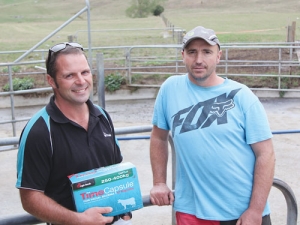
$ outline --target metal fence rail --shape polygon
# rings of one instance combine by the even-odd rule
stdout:
[[[289,43],[278,45],[269,42],[269,44],[257,45],[228,44],[222,46],[224,56],[218,66],[221,70],[220,75],[223,76],[239,78],[245,77],[253,79],[256,78],[264,79],[269,78],[277,80],[277,84],[276,88],[264,87],[259,88],[257,87],[250,88],[254,91],[259,91],[278,92],[278,97],[282,97],[287,93],[300,93],[300,61],[295,54],[298,52],[300,58],[300,48],[299,43]],[[92,69],[94,74],[97,74],[97,81],[98,103],[103,106],[105,102],[103,99],[105,87],[104,82],[105,75],[112,73],[118,73],[126,77],[128,85],[134,87],[160,87],[160,84],[141,84],[136,80],[143,80],[150,76],[155,77],[162,77],[185,73],[184,66],[181,57],[181,45],[150,45],[128,46],[104,47],[92,47],[88,49],[91,56],[92,65],[96,64]],[[45,76],[44,68],[40,66],[44,61],[43,56],[41,60],[22,62],[0,63],[0,68],[7,68],[7,73],[0,76],[7,76],[10,83],[10,91],[4,92],[0,92],[0,97],[10,97],[11,113],[11,121],[0,121],[0,124],[7,123],[11,123],[13,136],[16,136],[16,123],[24,119],[15,118],[15,96],[24,94],[37,93],[46,93],[51,91],[51,87],[37,88],[28,90],[16,91],[13,90],[12,79],[20,74],[24,77],[24,73],[12,72],[13,66],[31,66],[35,65],[38,69],[32,73],[40,72],[41,76]],[[259,49],[263,51],[267,49],[271,49],[279,53],[277,59],[268,59],[266,55],[266,60],[255,60],[252,56],[248,58],[238,60],[231,57],[231,50],[250,50],[253,49]],[[267,68],[268,73],[233,73],[229,70],[236,67],[252,68],[254,70],[259,67]],[[290,83],[298,84],[291,88],[284,87],[283,82],[287,82],[287,78]],[[286,71],[286,68],[293,71],[293,73]],[[113,57],[117,51],[118,58]],[[27,76],[33,75],[28,71]],[[28,54],[26,51],[23,55]]]
[[[286,201],[287,207],[287,225],[297,225],[298,209],[296,198],[290,186],[283,181],[277,178],[274,178],[273,183],[273,187],[279,189],[284,196]],[[0,219],[0,225],[7,225],[36,224],[44,223],[43,222],[28,214],[23,214],[25,215],[20,215],[12,216]],[[150,132],[152,129],[152,125],[146,126],[139,126],[116,128],[115,131],[116,135],[128,134]],[[175,187],[175,167],[176,167],[174,143],[170,134],[169,137],[169,142],[171,149],[172,155],[171,153],[172,167],[172,189],[176,188]],[[17,144],[17,138],[8,138],[5,143],[0,140],[0,146],[4,144]],[[143,196],[143,201],[144,207],[153,205],[151,204],[149,195]],[[293,130],[291,131],[277,131],[271,132],[274,134],[297,133],[300,133],[300,130]],[[142,139],[146,138],[146,139],[150,138],[149,136],[141,137],[124,137],[123,141],[124,140],[131,139]],[[175,213],[172,209],[172,224],[175,225]]]
[[[25,65],[28,63],[30,64],[31,62],[26,62],[20,63],[20,61],[33,52],[42,44],[74,20],[82,14],[85,13],[87,14],[87,22],[88,50],[88,60],[91,65],[92,61],[91,41],[90,26],[90,7],[89,0],[85,0],[85,5],[87,5],[60,26],[44,38],[39,42],[33,46],[33,47],[26,51],[20,56],[12,63],[6,64],[0,64],[0,67],[4,66],[7,67],[9,79],[9,93],[11,105],[11,112],[12,120],[11,125],[12,123],[13,136],[16,136],[15,118],[15,114],[14,97],[15,93],[13,89],[13,82],[12,71],[13,66],[18,65]]]
[[[29,214],[19,214],[21,215],[16,215],[7,217],[0,219],[0,225],[21,225],[28,224],[26,225],[33,224],[37,224],[46,223]],[[144,195],[143,197],[142,195],[143,202],[143,206],[145,207],[152,206],[152,204],[150,200],[150,196],[148,195]]]
[[[287,225],[296,225],[297,223],[298,210],[297,203],[295,196],[292,190],[289,186],[288,184],[281,180],[276,178],[274,178],[273,183],[273,187],[275,187],[281,191],[285,198],[287,205]]]
[[[289,186],[283,181],[277,178],[274,178],[273,183],[273,187],[277,188],[281,191],[285,198],[287,205],[287,220],[286,225],[297,225],[297,219],[298,211],[296,199],[293,192]],[[22,225],[26,224],[28,225],[33,224],[37,224],[46,223],[29,214],[22,214],[20,215],[16,215],[7,217],[0,219],[0,225]],[[150,196],[149,195],[145,195],[141,198],[143,198],[143,206],[146,207],[151,206],[153,205],[150,200]],[[173,218],[172,224],[175,225],[175,221],[173,216],[172,220]]]

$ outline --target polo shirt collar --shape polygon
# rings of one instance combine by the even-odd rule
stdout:
[[[54,121],[60,123],[69,123],[70,121],[60,110],[57,106],[54,101],[55,100],[55,96],[54,95],[50,97],[50,102],[47,104],[46,109],[47,112]],[[88,106],[90,115],[94,116],[95,117],[99,117],[102,115],[103,115],[98,108],[94,107],[93,103],[88,99],[88,101],[86,102]]]

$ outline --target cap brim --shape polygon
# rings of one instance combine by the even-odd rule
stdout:
[[[221,46],[217,43],[213,41],[208,40],[202,37],[197,36],[197,37],[190,38],[183,46],[183,49],[186,48],[187,45],[192,41],[196,39],[201,39],[205,41],[210,45],[212,46],[217,45],[218,45],[219,49],[220,47]]]

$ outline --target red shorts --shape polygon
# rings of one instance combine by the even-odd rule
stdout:
[[[218,221],[206,220],[200,219],[193,215],[180,212],[176,212],[176,219],[177,225],[220,225],[220,222]]]
[[[236,220],[226,221],[220,221],[206,220],[200,219],[193,215],[180,212],[176,212],[176,217],[177,225],[236,225],[237,219]],[[266,215],[268,216],[264,216],[262,221],[262,225],[271,225],[270,215]]]

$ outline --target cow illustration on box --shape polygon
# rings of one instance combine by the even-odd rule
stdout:
[[[124,207],[124,211],[127,207],[127,205],[131,205],[129,206],[134,207],[136,205],[135,198],[133,197],[126,199],[119,199],[118,202],[119,203]]]

